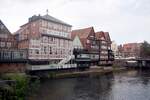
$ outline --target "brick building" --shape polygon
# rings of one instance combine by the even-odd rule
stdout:
[[[15,36],[13,36],[7,28],[2,22],[1,20],[0,23],[0,62],[15,62],[19,60],[22,60],[23,62],[24,58],[25,60],[27,55],[25,50],[18,50],[16,41]]]
[[[118,45],[118,58],[122,58],[123,56],[123,46],[122,45]]]
[[[95,43],[97,42],[96,39],[94,29],[93,27],[89,27],[87,28],[75,30],[72,31],[71,36],[73,40],[77,35],[79,37],[82,44],[83,48],[88,50],[89,51],[94,52],[92,51],[97,51],[99,48],[97,44]]]
[[[111,40],[108,32],[101,32],[103,31],[97,32],[95,34],[94,28],[92,27],[88,27],[90,28],[86,28],[77,30],[73,30],[71,34],[71,36],[73,40],[73,45],[75,49],[82,49],[86,50],[86,51],[88,55],[86,55],[86,57],[89,56],[90,59],[88,60],[92,61],[92,59],[94,59],[93,62],[95,59],[95,63],[93,64],[104,65],[111,65],[114,57],[111,49]],[[80,50],[81,51],[77,54],[79,55],[83,55],[82,51]]]
[[[16,43],[15,38],[10,32],[7,28],[0,19],[0,50],[5,49],[12,49],[16,48]]]
[[[94,33],[96,34],[96,38],[100,41],[100,60],[99,64],[102,65],[109,65],[110,64],[111,66],[114,57],[111,49],[111,43],[112,43],[108,32],[105,32],[102,31]]]
[[[15,38],[3,23],[0,19],[0,73],[9,72],[23,72],[25,71],[26,61],[27,55],[27,51],[25,50],[18,50]]]
[[[122,49],[122,51],[123,55],[122,53],[123,57],[136,57],[134,58],[140,57],[140,53],[141,43],[126,43],[128,44],[123,44]]]
[[[72,41],[70,37],[71,29],[72,26],[66,23],[51,16],[47,14],[43,16],[40,15],[36,16],[37,15],[32,16],[27,23],[21,26],[19,30],[15,33],[15,36],[18,42],[18,48],[23,49],[27,49],[28,51],[28,59],[34,61],[47,61],[51,63],[57,63],[61,60],[67,57],[72,55]]]
[[[89,64],[87,63],[93,64],[97,64],[99,60],[99,40],[98,42],[95,36],[94,28],[93,27],[89,27],[87,28],[75,30],[74,29],[71,33],[71,37],[73,41],[73,45],[75,54],[76,56],[76,60],[78,60],[77,64],[78,63],[80,63],[84,64],[82,63]]]

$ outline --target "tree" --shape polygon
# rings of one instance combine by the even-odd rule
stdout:
[[[144,41],[141,46],[141,49],[140,54],[142,58],[150,58],[150,44],[146,41]]]

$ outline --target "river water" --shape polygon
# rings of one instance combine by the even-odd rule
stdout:
[[[42,82],[41,85],[41,86],[36,96],[34,96],[30,97],[30,100],[150,100],[150,70],[145,71],[133,70],[129,70],[131,71],[127,71],[119,73],[113,73],[101,76],[93,76],[77,78],[58,79],[54,80],[47,80]]]

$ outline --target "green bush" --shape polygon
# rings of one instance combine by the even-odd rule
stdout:
[[[28,88],[29,84],[28,86],[29,82],[29,78],[24,74],[16,73],[17,74],[12,73],[14,74],[5,74],[3,78],[7,80],[15,80],[16,81],[15,88],[15,94],[17,98],[17,100],[24,100],[28,89],[29,87]]]
[[[18,73],[10,73],[12,74],[7,74],[3,75],[3,76],[2,78],[6,80],[13,80],[15,81],[14,92],[13,94],[16,94],[14,95],[16,99],[8,99],[11,100],[25,100],[25,96],[26,98],[27,96],[32,94],[36,91],[37,91],[40,84],[40,80],[36,77],[27,76],[26,74]]]

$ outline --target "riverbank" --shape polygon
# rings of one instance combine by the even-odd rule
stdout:
[[[27,75],[24,73],[5,73],[1,75],[0,78],[0,100],[26,100],[26,96],[30,96],[32,93],[32,95],[35,94],[35,93],[38,89],[40,85],[40,81],[38,77],[31,76]]]
[[[113,68],[115,67],[90,67],[92,68],[80,71],[66,72],[64,72],[60,73],[62,72],[58,73],[49,73],[48,79],[49,78],[55,78],[53,79],[57,78],[55,79],[60,78],[67,78],[82,77],[89,76],[102,75],[111,73],[115,72],[119,72],[124,71],[127,69],[123,67],[116,68],[118,67]]]

